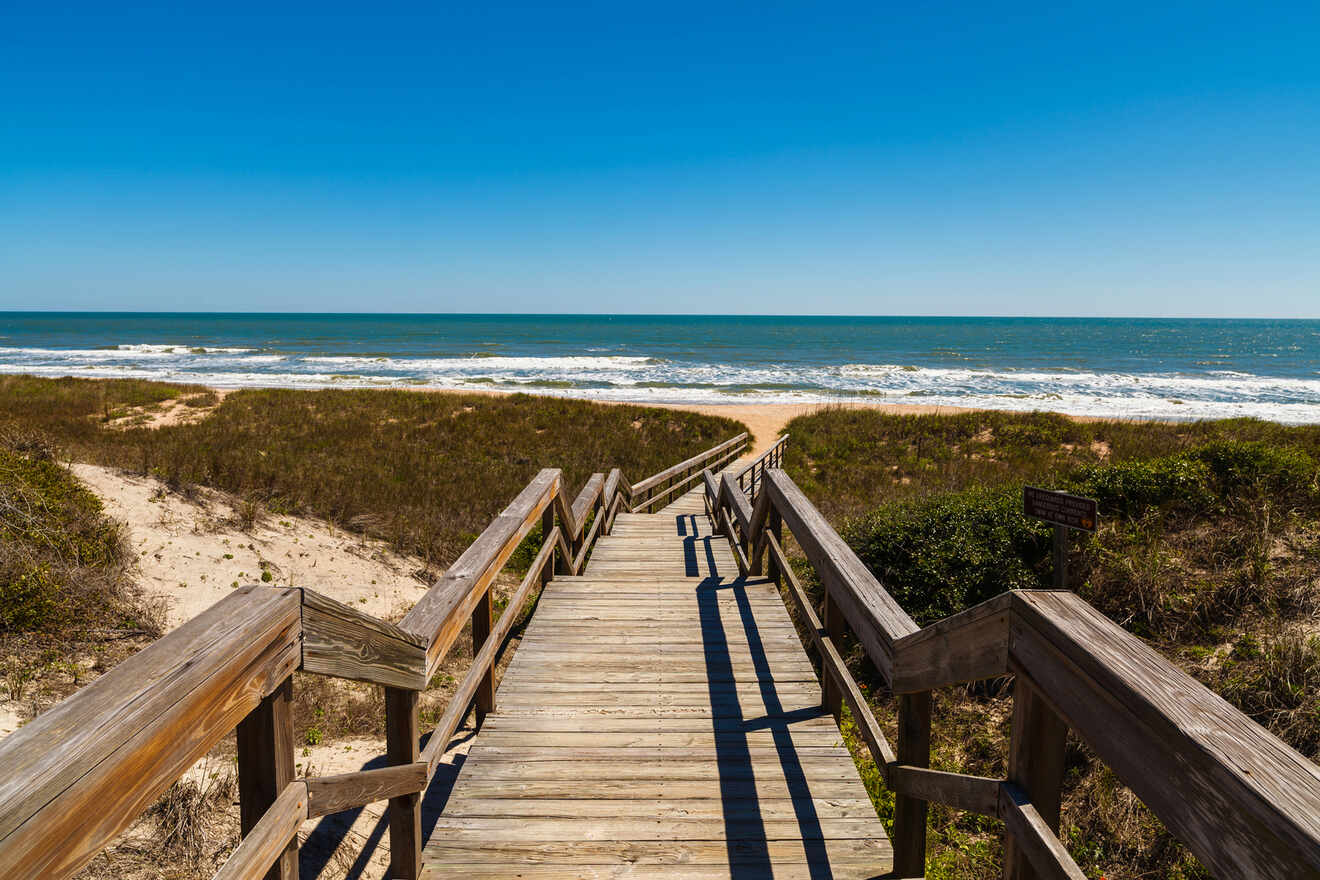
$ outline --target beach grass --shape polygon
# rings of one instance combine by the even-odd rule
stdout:
[[[1021,515],[1021,486],[1031,484],[1084,494],[1100,501],[1101,527],[1095,535],[1074,537],[1069,560],[1070,583],[1081,596],[1313,760],[1320,759],[1320,642],[1313,622],[1320,616],[1320,426],[1290,427],[1252,420],[1179,423],[1078,421],[1054,414],[974,413],[906,416],[854,409],[830,409],[791,421],[786,468],[908,612],[924,625],[1012,588],[1050,588],[1052,573],[1050,528]],[[1076,739],[1070,741],[1062,835],[1088,876],[1197,878],[1210,876],[1117,779]],[[1012,704],[1008,682],[983,682],[934,694],[933,767],[1003,778]],[[929,878],[1000,877],[998,826],[986,819],[933,806]],[[893,722],[892,701],[858,645],[850,646],[849,663],[882,714]],[[864,747],[852,736],[851,743],[880,810],[892,810],[892,799],[881,787]]]
[[[390,390],[245,390],[228,394],[204,420],[160,427],[116,427],[126,411],[205,392],[200,388],[151,382],[5,377],[0,378],[0,422],[39,434],[69,457],[155,476],[183,492],[195,484],[224,490],[245,499],[251,514],[308,514],[390,542],[402,552],[419,555],[430,565],[443,566],[457,556],[542,467],[562,467],[569,492],[576,491],[592,473],[618,466],[634,482],[745,430],[737,421],[688,412],[526,395],[476,395]]]

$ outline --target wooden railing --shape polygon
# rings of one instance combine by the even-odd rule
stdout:
[[[783,458],[789,435],[785,434],[778,438],[772,446],[736,474],[735,478],[739,486],[751,500],[755,500],[764,481],[765,471],[770,468],[782,468]]]
[[[925,871],[927,806],[931,801],[1004,821],[1006,878],[1085,878],[1057,836],[1068,730],[1079,736],[1217,878],[1320,878],[1320,769],[1072,593],[1015,590],[925,628],[918,627],[782,470],[769,468],[753,505],[735,481],[707,472],[703,475],[707,508],[729,538],[742,573],[759,575],[764,567],[792,599],[822,660],[822,704],[837,715],[845,703],[895,799],[894,832],[895,877],[921,877]],[[932,690],[943,686],[1013,674],[1013,713],[1006,779],[995,779],[928,769]],[[891,746],[842,659],[838,642],[850,631],[897,697],[898,744]],[[790,567],[782,545],[786,525],[824,588],[820,615]]]
[[[392,878],[415,878],[420,870],[421,798],[450,739],[474,705],[479,723],[495,706],[493,672],[508,635],[529,597],[556,574],[577,574],[598,536],[608,533],[619,510],[654,510],[709,468],[720,469],[741,454],[748,440],[745,433],[631,486],[619,469],[593,475],[572,500],[565,494],[560,470],[543,469],[395,626],[311,591],[254,585],[240,588],[0,742],[0,878],[68,877],[82,867],[232,730],[236,732],[242,841],[215,877],[290,880],[298,875],[298,828],[307,819],[389,799]],[[382,685],[386,710],[386,767],[326,777],[295,778],[291,681],[296,670]],[[475,660],[422,748],[417,699],[470,619]],[[490,587],[513,553],[540,524],[541,548],[499,619],[494,619]]]

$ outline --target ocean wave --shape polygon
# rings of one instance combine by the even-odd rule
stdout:
[[[516,356],[479,354],[470,356],[437,358],[416,357],[412,358],[372,356],[329,356],[315,355],[303,357],[302,362],[314,364],[373,364],[382,369],[403,369],[417,371],[476,370],[501,370],[553,371],[560,369],[628,369],[664,363],[660,360],[646,356]]]
[[[920,366],[892,363],[798,364],[679,361],[640,355],[489,356],[429,357],[276,353],[268,349],[135,344],[102,349],[0,348],[0,373],[153,379],[234,387],[414,387],[521,390],[543,394],[653,403],[818,403],[861,401],[1016,410],[1046,409],[1101,417],[1190,419],[1249,416],[1291,423],[1320,422],[1320,378],[1263,376],[1228,369],[1195,373],[1020,369],[981,370],[960,366]]]

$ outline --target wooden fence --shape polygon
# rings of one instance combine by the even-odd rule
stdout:
[[[1012,591],[927,627],[919,628],[781,469],[766,468],[753,502],[737,482],[707,471],[703,477],[708,512],[728,536],[742,572],[774,577],[791,597],[822,660],[822,703],[837,715],[845,703],[896,801],[894,823],[895,876],[920,878],[925,870],[927,804],[933,802],[1001,819],[1005,824],[1005,872],[1007,878],[1085,878],[1057,837],[1067,731],[1080,737],[1217,878],[1320,879],[1320,769],[1075,595],[1056,591]],[[1006,779],[994,779],[928,769],[932,689],[1012,674],[1013,713]],[[839,639],[850,631],[897,696],[898,743],[890,745],[839,654]],[[820,614],[791,569],[783,548],[785,526],[824,587]]]
[[[567,497],[559,470],[542,470],[395,626],[306,589],[284,589],[258,585],[242,587],[0,742],[0,878],[68,877],[82,867],[232,730],[236,732],[242,840],[215,877],[291,880],[298,875],[298,828],[307,819],[389,799],[392,877],[415,878],[420,868],[421,798],[453,733],[474,704],[479,721],[494,708],[493,670],[521,607],[554,573],[577,574],[598,535],[607,534],[619,510],[648,511],[660,507],[711,468],[719,470],[744,452],[748,438],[743,434],[633,485],[618,469],[593,475],[575,498]],[[382,685],[385,694],[387,767],[327,777],[295,778],[291,701],[294,670]],[[424,747],[419,749],[418,697],[470,619],[475,660]],[[498,621],[492,613],[491,583],[539,522],[541,548]]]

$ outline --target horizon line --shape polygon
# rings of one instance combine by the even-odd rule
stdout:
[[[643,318],[897,318],[959,320],[969,319],[1032,320],[1119,320],[1231,321],[1320,321],[1320,317],[1243,315],[1239,316],[1207,315],[1077,315],[1055,314],[948,314],[894,313],[801,313],[601,312],[566,312],[352,311],[273,311],[158,310],[126,309],[103,310],[26,308],[0,309],[0,315],[172,315],[184,316],[357,317],[440,317]]]

